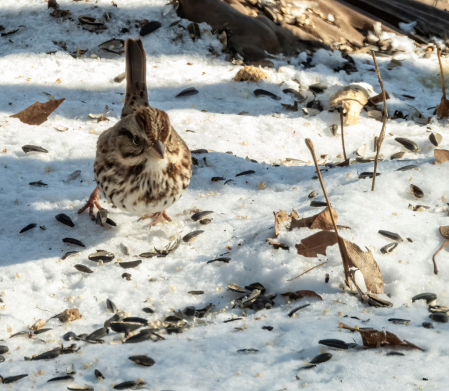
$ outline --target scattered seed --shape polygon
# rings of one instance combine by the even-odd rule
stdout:
[[[196,230],[198,231],[194,231],[184,236],[182,239],[184,242],[188,243],[194,240],[198,236],[203,233],[205,232],[201,230]]]
[[[199,290],[197,291],[189,291],[188,294],[195,295],[201,295],[205,293],[204,291]]]
[[[415,185],[411,184],[410,187],[413,194],[416,198],[422,198],[424,197],[424,193],[423,192],[420,188]]]
[[[425,328],[430,329],[434,329],[434,327],[432,323],[430,322],[423,322],[422,325]]]
[[[94,372],[95,376],[97,379],[97,380],[101,381],[105,379],[105,377],[99,370],[95,369]]]
[[[95,262],[99,262],[108,263],[112,261],[115,257],[116,256],[112,253],[102,250],[97,250],[97,252],[89,255],[88,258],[90,260]]]
[[[202,219],[210,214],[215,213],[212,211],[201,211],[203,212],[198,212],[192,215],[191,218],[194,221],[198,221]]]
[[[124,273],[120,276],[123,278],[127,280],[127,281],[131,281],[131,276],[132,278],[131,274],[127,273]]]
[[[315,190],[311,192],[308,196],[308,198],[315,198],[313,197],[318,196],[316,195],[318,194]]]
[[[433,293],[422,293],[417,295],[416,294],[413,298],[412,296],[412,302],[414,302],[420,300],[425,300],[427,304],[432,305],[435,301],[436,303],[437,295]]]
[[[407,149],[413,152],[417,152],[421,151],[421,150],[415,142],[409,139],[401,137],[396,137],[395,140],[396,141],[402,145]]]
[[[193,87],[191,87],[182,91],[175,96],[178,97],[185,97],[195,95],[199,93],[200,92]]]
[[[28,374],[21,374],[23,375],[9,376],[11,377],[1,378],[0,376],[0,383],[3,384],[10,384],[15,382],[23,378],[28,376]]]
[[[138,356],[133,356],[129,357],[129,361],[130,360],[137,364],[142,366],[149,367],[153,366],[155,363],[155,361],[151,358],[145,355],[136,355]]]
[[[333,124],[329,126],[330,130],[330,131],[332,135],[332,136],[336,136],[338,131],[338,126],[337,124]]]
[[[63,224],[66,225],[70,227],[74,227],[75,225],[69,216],[63,213],[62,213],[55,216],[56,220],[57,220]]]
[[[68,251],[70,252],[66,252],[61,258],[61,260],[64,260],[70,257],[75,256],[75,255],[81,253],[77,251]]]
[[[137,261],[125,262],[120,262],[119,265],[123,268],[125,269],[132,268],[136,267],[142,263],[142,260],[135,260]]]
[[[401,319],[395,318],[391,318],[389,319],[388,320],[388,321],[395,324],[408,325],[410,324],[410,320]]]
[[[216,258],[218,259],[211,260],[206,263],[209,264],[214,262],[218,262],[229,263],[231,259],[232,258]]]
[[[339,349],[348,349],[349,347],[347,343],[343,341],[335,339],[328,339],[324,340],[320,340],[318,343],[323,345]]]
[[[65,238],[61,240],[65,243],[67,243],[77,245],[82,247],[86,247],[82,242],[76,239],[72,238]]]
[[[9,350],[10,349],[6,346],[2,345],[0,345],[0,354],[4,354],[8,352]]]
[[[114,314],[118,312],[118,310],[115,304],[109,299],[107,299],[106,302],[106,306],[109,311]]]
[[[226,179],[223,177],[212,177],[211,180],[212,182],[216,182],[221,181]]]
[[[392,232],[383,230],[379,230],[378,233],[383,236],[388,238],[394,241],[402,243],[403,241],[403,240],[400,235]]]
[[[30,224],[23,228],[19,233],[23,233],[36,227],[38,225],[34,223],[33,223],[31,224]]]
[[[93,271],[89,268],[88,267],[81,264],[76,264],[74,267],[79,271],[85,273],[93,273]]]
[[[310,305],[311,304],[306,304],[295,308],[291,311],[290,312],[288,315],[290,317],[292,317],[297,311],[306,307]]]
[[[312,201],[311,200],[310,206],[313,207],[328,207],[327,202],[319,201],[314,201],[316,200]]]
[[[147,307],[145,308],[143,308],[142,311],[144,311],[144,312],[149,314],[153,314],[156,312],[152,309]]]
[[[405,155],[405,152],[404,151],[400,151],[395,153],[390,157],[391,160],[400,159]]]
[[[316,356],[309,362],[312,364],[318,364],[323,363],[330,360],[332,358],[332,354],[328,353],[324,353]]]
[[[254,94],[256,97],[265,96],[270,98],[274,100],[281,100],[281,97],[278,96],[268,91],[261,89],[256,89],[254,92]]]
[[[408,165],[403,167],[402,167],[396,170],[397,171],[406,171],[414,169],[420,170],[419,169],[418,165]]]
[[[44,183],[43,184],[42,180],[41,180],[34,182],[30,182],[29,185],[39,187],[45,187],[49,185]]]
[[[272,331],[274,328],[275,327],[269,326],[263,326],[262,328],[263,330]]]
[[[70,375],[66,375],[64,376],[56,377],[49,380],[46,382],[62,382],[76,379],[72,376]]]
[[[361,179],[369,178],[373,178],[374,174],[373,172],[364,172],[360,174],[358,178]],[[376,177],[381,175],[380,173],[376,173]]]
[[[435,146],[439,146],[441,143],[443,138],[441,134],[434,132],[430,134],[429,137],[430,142]]]
[[[384,246],[380,249],[381,253],[385,254],[389,254],[393,252],[398,246],[398,244],[396,241],[395,243],[391,243]]]
[[[49,152],[45,149],[41,147],[32,145],[24,145],[23,147],[22,145],[22,149],[25,153],[34,152],[38,152],[47,153]]]
[[[247,175],[255,174],[255,171],[253,170],[247,170],[249,171],[245,171],[240,173],[235,176],[237,177]]]
[[[404,354],[400,352],[392,351],[393,352],[389,352],[385,355],[390,356],[405,356]]]

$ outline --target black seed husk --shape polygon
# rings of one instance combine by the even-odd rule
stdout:
[[[33,223],[28,225],[22,229],[21,230],[19,233],[23,233],[36,227],[38,225],[35,223]]]
[[[306,304],[295,308],[291,311],[290,312],[288,315],[290,317],[292,317],[297,311],[310,305],[311,304]]]
[[[423,322],[422,325],[425,328],[430,329],[434,329],[434,327],[432,323],[430,322]]]
[[[145,36],[155,31],[161,27],[161,23],[158,21],[150,21],[150,22],[144,25],[141,29],[139,34],[141,35],[139,36]]]
[[[199,93],[200,92],[193,87],[191,87],[182,91],[175,96],[178,97],[183,97],[195,95]]]
[[[8,352],[9,350],[10,349],[6,346],[2,345],[0,345],[0,354],[3,354]]]
[[[389,231],[383,230],[379,230],[378,233],[383,236],[388,238],[394,241],[402,243],[403,241],[402,237],[398,234]]]
[[[153,366],[155,363],[155,361],[149,357],[145,355],[136,355],[138,356],[133,356],[129,357],[129,361],[130,360],[137,364],[142,366],[149,367]]]
[[[212,182],[216,182],[221,181],[226,179],[223,177],[212,177],[211,180]]]
[[[121,268],[127,269],[136,267],[142,263],[142,260],[137,260],[136,261],[124,262],[120,262],[119,264]]]
[[[95,331],[86,337],[85,339],[90,340],[95,340],[103,338],[108,335],[109,331],[107,328],[103,327]]]
[[[236,177],[247,175],[255,174],[255,171],[253,170],[249,170],[242,172],[236,175]]]
[[[205,232],[201,230],[196,230],[198,231],[194,231],[186,235],[182,238],[183,241],[188,243],[189,242],[191,241],[201,234]]]
[[[410,320],[401,319],[395,318],[391,318],[389,319],[388,320],[388,321],[395,324],[408,325],[410,324]]]
[[[109,299],[107,299],[106,302],[107,309],[112,313],[116,314],[118,310],[115,304]]]
[[[201,295],[205,293],[206,292],[202,291],[198,290],[200,291],[191,291],[187,292],[188,294],[195,295]]]
[[[312,364],[317,364],[325,362],[331,359],[332,358],[332,354],[328,353],[324,353],[316,356],[309,362]]]
[[[93,271],[91,269],[84,265],[80,264],[77,264],[73,266],[79,271],[85,273],[93,273]]]
[[[80,246],[82,247],[86,247],[82,242],[76,239],[72,238],[65,238],[61,240],[65,243],[67,243]]]
[[[74,227],[75,225],[69,216],[63,213],[62,213],[55,216],[56,220],[57,220],[63,224],[66,225],[70,227]]]
[[[70,375],[66,375],[64,376],[56,377],[49,380],[46,382],[60,382],[72,380],[76,379],[72,376]]]
[[[389,352],[385,355],[390,356],[405,356],[404,354],[400,352],[392,351],[393,352]]]
[[[81,253],[77,251],[68,251],[70,252],[66,252],[61,258],[63,260],[64,260],[75,255]]]
[[[202,219],[210,214],[215,213],[212,211],[201,211],[203,212],[198,212],[192,215],[191,218],[194,221],[198,221]]]
[[[38,180],[40,181],[30,182],[29,185],[39,187],[44,187],[49,185],[44,183],[43,184],[42,180]]]
[[[396,241],[395,243],[391,243],[384,246],[380,249],[381,253],[385,254],[389,254],[393,252],[398,246],[398,244]]]
[[[128,318],[124,318],[122,322],[140,323],[141,324],[146,325],[148,324],[148,320],[140,317],[126,317]]]
[[[25,153],[32,152],[38,152],[47,153],[49,152],[45,149],[39,146],[29,145],[24,145],[23,147],[22,145],[22,149]]]
[[[257,97],[262,96],[266,96],[274,100],[281,100],[281,97],[278,96],[273,93],[270,92],[262,89],[257,89],[254,91],[254,95]]]
[[[63,338],[65,341],[69,341],[74,339],[76,338],[76,334],[73,332],[66,332],[68,333],[64,334]]]
[[[218,259],[211,260],[206,263],[209,264],[215,262],[229,263],[231,259],[232,258],[216,258]]]
[[[449,319],[447,315],[442,313],[434,313],[430,315],[429,314],[429,319],[430,317],[433,321],[441,323],[447,323]]]
[[[358,178],[361,179],[369,178],[373,178],[374,174],[373,172],[364,172],[360,174]],[[382,175],[380,173],[376,173],[376,176]]]
[[[417,295],[416,294],[413,298],[412,296],[412,302],[414,302],[418,300],[425,300],[428,304],[436,300],[437,299],[437,295],[433,293],[422,293]]]
[[[327,207],[327,202],[319,201],[314,201],[316,200],[312,201],[311,200],[310,206],[313,207]]]
[[[143,308],[142,311],[144,311],[146,313],[152,314],[156,312],[152,309],[147,307],[148,308]]]
[[[5,361],[5,357],[2,355],[0,355],[0,363]]]
[[[272,326],[263,326],[262,329],[264,330],[271,331],[275,328]]]
[[[402,167],[396,170],[397,171],[406,171],[414,169],[417,169],[418,167],[418,165],[408,165],[403,167]]]
[[[105,378],[105,377],[99,370],[95,369],[94,373],[97,379],[100,380],[104,380]]]
[[[342,349],[348,349],[349,347],[347,343],[343,341],[336,339],[327,339],[325,340],[320,340],[318,343],[323,345],[335,348]]]
[[[1,383],[4,384],[10,384],[15,382],[23,378],[28,376],[28,374],[21,374],[23,375],[19,375],[7,377],[2,379]]]
[[[97,252],[89,255],[88,258],[90,260],[96,262],[102,261],[104,263],[108,263],[112,261],[115,257],[116,256],[112,253],[105,251],[101,250],[97,250]]]

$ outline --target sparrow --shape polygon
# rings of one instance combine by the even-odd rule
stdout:
[[[179,200],[189,184],[192,173],[192,163],[190,151],[186,144],[171,125],[167,112],[149,106],[146,82],[146,55],[141,40],[127,39],[125,43],[126,71],[127,88],[120,121],[99,136],[94,167],[94,175],[97,186],[84,207],[79,210],[79,214],[88,208],[90,217],[94,220],[94,207],[104,210],[99,204],[100,192],[106,200],[118,208],[133,214],[143,216],[138,220],[151,218],[152,226],[164,220],[172,221],[164,211]]]

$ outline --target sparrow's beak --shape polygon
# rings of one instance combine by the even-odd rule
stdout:
[[[150,155],[156,158],[163,159],[164,159],[165,155],[165,144],[158,140],[150,147]]]

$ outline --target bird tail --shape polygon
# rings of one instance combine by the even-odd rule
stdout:
[[[126,80],[127,84],[124,108],[122,109],[121,118],[123,118],[139,109],[137,108],[148,106],[148,99],[146,81],[146,54],[140,39],[127,39],[125,43],[126,71]]]

